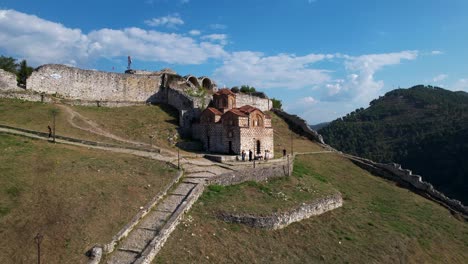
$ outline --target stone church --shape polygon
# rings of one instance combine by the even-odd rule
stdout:
[[[249,105],[244,105],[240,107],[236,108],[236,94],[227,89],[221,89],[213,95],[212,105],[204,110],[201,114],[199,122],[193,125],[194,132],[193,136],[202,142],[206,150],[211,152],[238,155],[244,150],[248,154],[250,149],[257,155],[264,155],[266,150],[270,152],[270,157],[273,157],[273,129],[271,123],[271,117],[259,109]]]

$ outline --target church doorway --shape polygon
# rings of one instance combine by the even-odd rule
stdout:
[[[257,140],[256,145],[256,150],[257,154],[261,154],[261,144],[260,140]]]
[[[228,142],[229,148],[229,154],[234,154],[234,152],[232,146],[232,141],[230,141]]]

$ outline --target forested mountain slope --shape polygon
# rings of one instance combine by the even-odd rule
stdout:
[[[319,131],[326,143],[342,151],[371,159],[380,162],[393,162],[400,163],[405,168],[413,170],[413,174],[418,174],[448,196],[468,204],[468,93],[462,92],[453,92],[437,87],[419,85],[408,89],[396,89],[371,102],[369,108],[365,109],[361,108],[341,118],[334,121]]]

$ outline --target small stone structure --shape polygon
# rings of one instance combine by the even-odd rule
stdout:
[[[0,69],[0,91],[22,90],[24,90],[17,86],[17,80],[16,75],[10,72],[5,71],[2,69]]]
[[[248,154],[249,150],[253,151],[256,156],[264,156],[267,151],[272,159],[274,155],[273,148],[273,129],[271,123],[271,117],[259,109],[249,105],[244,105],[240,107],[236,107],[236,95],[228,89],[222,89],[213,95],[213,104],[202,112],[200,116],[199,123],[193,124],[193,137],[201,141],[206,150],[219,153],[235,154],[239,155],[243,150]]]
[[[311,217],[316,216],[335,209],[341,207],[343,204],[342,194],[339,193],[318,199],[310,203],[305,203],[296,208],[286,212],[276,213],[266,216],[260,216],[249,214],[234,214],[226,212],[218,212],[216,217],[226,222],[245,224],[246,225],[255,228],[262,228],[272,230],[280,229],[285,227],[292,223],[300,221]]]

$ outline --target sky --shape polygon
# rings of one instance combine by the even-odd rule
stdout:
[[[221,88],[245,85],[253,86],[267,95],[281,100],[286,111],[299,115],[311,124],[330,121],[361,107],[368,107],[370,101],[396,88],[405,88],[420,84],[434,85],[448,89],[468,91],[468,1],[464,0],[253,0],[224,0],[213,1],[191,0],[136,0],[132,1],[108,0],[50,0],[46,1],[28,0],[0,0],[0,55],[26,60],[34,67],[50,63],[59,63],[86,69],[121,72],[127,69],[127,56],[132,56],[132,69],[158,70],[169,67],[182,75],[211,76]]]

